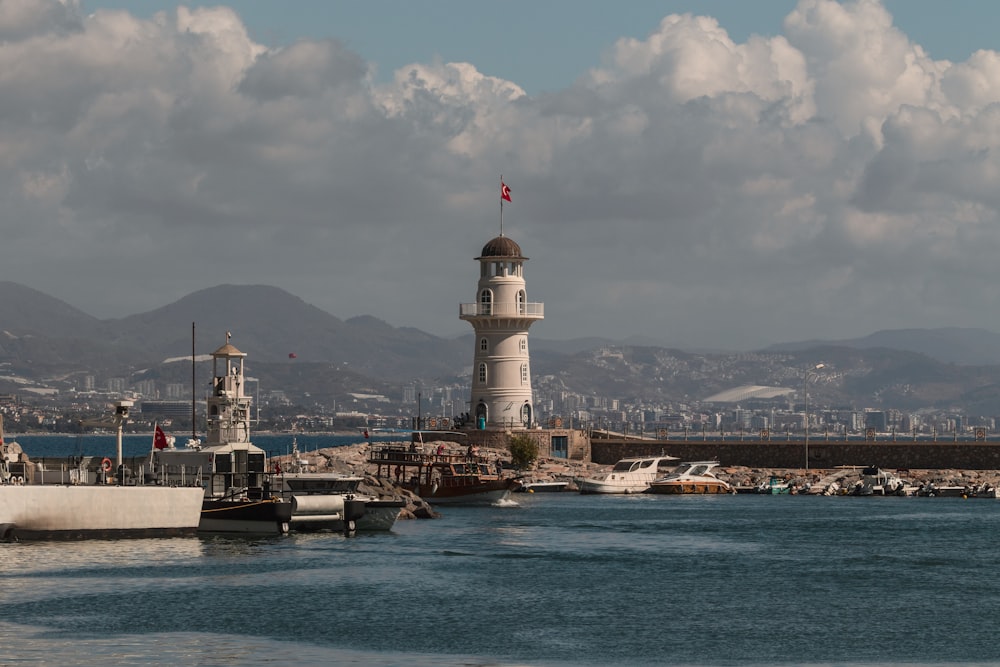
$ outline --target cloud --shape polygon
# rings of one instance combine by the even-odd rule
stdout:
[[[235,8],[178,9],[143,20],[121,10],[82,15],[73,2],[18,0],[0,4],[0,263],[4,276],[71,302],[100,317],[121,316],[160,306],[195,290],[222,283],[273,283],[342,318],[365,313],[439,334],[465,332],[454,305],[475,299],[479,248],[500,230],[499,175],[513,187],[513,202],[504,208],[504,229],[532,259],[526,268],[530,300],[546,302],[547,318],[532,330],[545,337],[648,335],[670,344],[746,348],[781,340],[862,335],[881,328],[957,324],[1000,329],[997,257],[1000,247],[996,188],[1000,142],[1000,55],[981,50],[965,62],[935,61],[898,29],[880,2],[804,0],[785,18],[783,34],[736,43],[713,17],[668,15],[643,39],[621,39],[606,51],[602,64],[565,89],[529,97],[515,82],[485,75],[469,62],[422,62],[400,68],[389,83],[374,84],[371,64],[336,40],[302,40],[277,49],[253,42]]]

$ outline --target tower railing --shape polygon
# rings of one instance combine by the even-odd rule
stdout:
[[[544,303],[531,303],[501,302],[488,304],[480,303],[460,303],[460,317],[498,316],[505,317],[517,316],[536,317],[544,317]]]

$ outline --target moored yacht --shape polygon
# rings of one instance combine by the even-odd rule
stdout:
[[[664,494],[727,494],[733,492],[729,483],[716,477],[712,470],[720,464],[716,461],[698,461],[682,463],[671,473],[652,482],[649,487],[649,493]]]
[[[662,455],[658,456],[626,458],[619,460],[607,474],[601,477],[585,478],[579,478],[575,480],[580,492],[586,494],[628,494],[645,492],[652,481],[663,475],[667,469],[672,468],[677,458],[671,456]]]

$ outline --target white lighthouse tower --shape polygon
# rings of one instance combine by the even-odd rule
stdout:
[[[471,415],[476,428],[531,427],[534,417],[528,346],[528,330],[532,323],[545,317],[543,303],[528,303],[522,266],[527,260],[518,244],[502,234],[488,242],[477,259],[481,263],[476,303],[460,304],[460,318],[471,323],[475,331],[475,349],[471,388]]]

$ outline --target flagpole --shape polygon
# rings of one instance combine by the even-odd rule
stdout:
[[[501,173],[500,181],[501,183],[500,212],[500,236],[503,237],[503,201],[504,201],[502,193],[503,193],[503,178]]]

